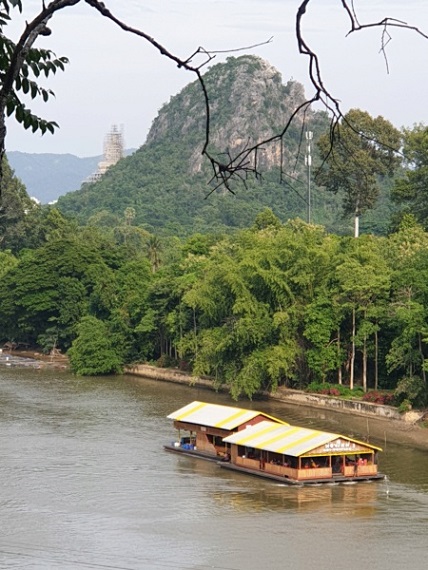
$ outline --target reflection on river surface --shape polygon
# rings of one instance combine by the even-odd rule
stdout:
[[[130,377],[82,379],[60,372],[0,367],[0,423],[1,427],[0,498],[0,569],[80,570],[85,569],[213,569],[229,570],[335,568],[385,570],[425,570],[428,521],[428,453],[388,443],[379,465],[389,478],[383,482],[294,488],[224,470],[213,463],[162,452],[163,443],[170,443],[176,435],[167,414],[195,399],[231,404],[226,395]],[[263,402],[248,405],[296,423],[345,433],[365,430],[364,419],[360,427],[345,416]]]

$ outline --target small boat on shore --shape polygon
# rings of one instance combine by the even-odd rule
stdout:
[[[292,485],[357,482],[384,479],[384,475],[378,472],[378,454],[382,449],[366,442],[362,442],[343,435],[294,426],[260,412],[199,402],[194,402],[168,416],[179,431],[179,440],[168,446],[164,446],[166,450],[216,461],[223,468],[262,477]],[[187,432],[186,437],[181,435],[182,430]]]

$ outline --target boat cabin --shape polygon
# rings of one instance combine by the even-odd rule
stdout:
[[[230,460],[228,446],[224,441],[225,437],[265,421],[275,422],[276,425],[289,425],[282,421],[259,411],[195,401],[168,415],[168,418],[174,420],[174,426],[178,431],[178,439],[169,446],[164,446],[167,451],[187,452],[186,453],[216,460]]]
[[[292,483],[308,483],[336,481],[380,479],[385,477],[378,473],[377,454],[382,448],[341,435],[267,421],[263,421],[224,438],[223,442],[229,446],[230,462],[225,467]]]

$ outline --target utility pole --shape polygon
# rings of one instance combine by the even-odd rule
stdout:
[[[307,143],[306,147],[305,160],[305,164],[307,167],[307,222],[311,224],[311,165],[312,161],[311,152],[311,144],[313,136],[313,131],[306,131],[305,135]]]

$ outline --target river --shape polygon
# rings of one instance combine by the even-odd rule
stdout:
[[[152,570],[257,570],[333,568],[384,570],[423,570],[427,567],[428,499],[428,452],[386,442],[386,451],[380,457],[380,470],[387,474],[387,481],[346,485],[294,488],[220,469],[217,464],[164,452],[162,445],[174,441],[175,433],[167,414],[194,400],[232,404],[224,394],[127,376],[95,379],[74,377],[67,372],[1,367],[0,372],[0,529],[0,569],[75,570],[91,569]],[[264,402],[238,404],[264,411],[295,423],[356,435],[355,420],[342,415]],[[364,418],[358,424],[362,433],[367,429]]]

